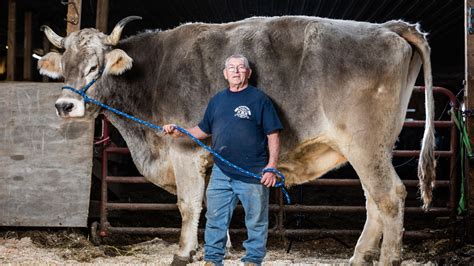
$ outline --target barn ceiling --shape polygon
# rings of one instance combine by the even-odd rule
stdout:
[[[419,22],[423,30],[429,33],[429,39],[432,49],[432,55],[434,78],[435,84],[449,87],[453,90],[458,90],[462,85],[464,74],[464,1],[458,0],[231,0],[175,0],[171,1],[119,0],[109,0],[109,30],[122,18],[131,15],[138,15],[143,17],[142,21],[131,23],[125,29],[124,36],[148,29],[169,29],[186,22],[211,22],[216,23],[233,21],[253,16],[298,15],[306,15],[374,22],[383,22],[393,19],[403,19],[409,22]],[[17,0],[17,48],[18,56],[22,57],[23,25],[23,15],[25,10],[33,10],[34,48],[42,48],[42,36],[38,26],[48,24],[58,33],[64,35],[66,26],[64,19],[68,8],[58,0]],[[0,56],[4,56],[6,52],[8,0],[0,0]],[[94,27],[96,15],[96,0],[82,0],[82,27]]]

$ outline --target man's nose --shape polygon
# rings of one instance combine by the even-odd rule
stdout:
[[[61,103],[56,103],[55,106],[59,113],[63,113],[66,114],[70,112],[71,112],[74,107],[74,105],[73,103],[65,102],[59,102]]]

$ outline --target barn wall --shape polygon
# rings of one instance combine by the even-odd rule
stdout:
[[[60,84],[50,83],[15,83],[0,83],[0,226],[54,226],[83,227],[87,225],[90,190],[90,180],[92,168],[93,121],[69,121],[58,118],[55,111],[54,103],[61,92]]]

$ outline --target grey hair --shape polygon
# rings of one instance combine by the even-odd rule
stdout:
[[[227,67],[228,63],[230,60],[231,59],[242,59],[244,62],[244,66],[249,69],[250,68],[248,60],[246,57],[240,54],[235,54],[233,55],[232,55],[225,60],[225,63],[224,68]]]

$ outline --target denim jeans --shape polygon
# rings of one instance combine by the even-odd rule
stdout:
[[[261,184],[247,183],[227,176],[214,164],[206,195],[207,199],[207,205],[205,235],[205,254],[204,259],[221,266],[225,253],[225,247],[227,240],[227,233],[233,212],[239,199],[245,211],[245,223],[247,230],[247,239],[243,244],[247,254],[240,260],[243,262],[252,262],[260,265],[266,254],[266,247],[268,228],[268,215],[269,189]]]

